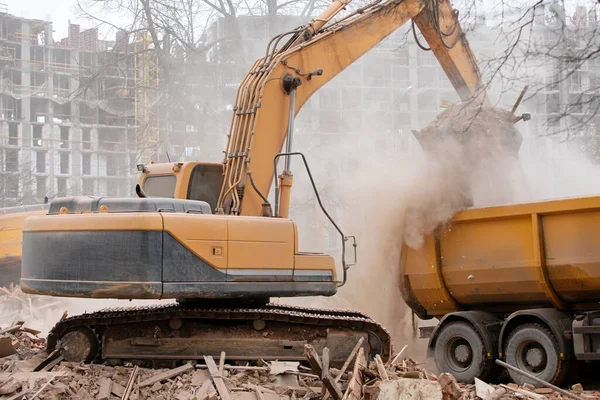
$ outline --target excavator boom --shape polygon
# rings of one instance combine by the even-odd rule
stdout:
[[[238,90],[225,158],[225,178],[217,207],[226,213],[253,216],[260,215],[273,181],[273,159],[281,150],[287,138],[290,114],[296,115],[311,96],[328,82],[400,27],[412,19],[419,28],[431,49],[462,99],[483,98],[481,79],[477,63],[459,23],[457,14],[447,0],[389,0],[384,2],[376,1],[337,22],[327,24],[310,38],[312,25],[291,32],[290,44],[268,52],[266,56],[256,61]],[[303,33],[311,39],[303,41],[295,38]],[[330,11],[316,20],[332,18]],[[273,42],[273,48],[283,36],[279,35]],[[289,109],[293,96],[295,100],[293,110]]]

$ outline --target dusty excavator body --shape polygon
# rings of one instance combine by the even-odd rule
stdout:
[[[45,295],[102,298],[133,299],[206,299],[286,297],[316,295],[334,295],[337,289],[334,259],[326,254],[299,253],[296,224],[290,219],[213,215],[208,203],[200,201],[159,198],[146,198],[142,199],[73,197],[52,201],[47,215],[27,218],[23,227],[24,246],[29,250],[24,253],[21,286],[25,292]]]

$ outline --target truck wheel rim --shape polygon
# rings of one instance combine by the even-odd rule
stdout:
[[[464,371],[468,369],[472,362],[473,351],[468,341],[461,337],[456,337],[451,340],[448,344],[447,349],[447,359],[451,367],[455,371]]]
[[[547,355],[545,350],[541,344],[535,341],[528,341],[520,344],[517,349],[516,358],[517,366],[522,369],[534,374],[539,374],[547,367]]]

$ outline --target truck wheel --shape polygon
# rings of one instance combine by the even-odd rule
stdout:
[[[539,324],[526,324],[514,330],[509,337],[507,341],[505,353],[507,363],[533,375],[545,381],[558,386],[562,383],[568,371],[568,361],[559,359],[559,348],[556,339],[549,329]],[[520,385],[528,383],[538,387],[542,387],[539,383],[513,371],[509,370],[510,377],[516,383]]]
[[[483,341],[477,332],[470,324],[463,322],[454,322],[445,326],[440,333],[436,341],[434,355],[435,361],[440,372],[447,372],[452,374],[459,382],[468,383],[473,383],[475,376],[487,382],[491,371],[494,365],[493,360],[488,360],[485,358],[486,350]]]

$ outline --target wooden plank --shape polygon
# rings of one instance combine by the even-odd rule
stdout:
[[[220,396],[221,396],[221,400],[231,400],[229,393],[219,372],[219,370],[212,357],[213,356],[204,356],[204,359],[211,375],[214,383]]]
[[[375,358],[375,360],[378,372],[382,380],[389,380],[385,367],[379,354],[377,354]]]
[[[125,391],[125,387],[115,382],[112,382],[111,389],[111,393],[119,397],[123,396],[123,395]]]
[[[29,399],[32,400],[33,400],[47,388],[54,379],[57,376],[55,375],[53,376],[51,376],[45,384]]]
[[[112,380],[108,378],[103,377],[101,380],[99,392],[97,398],[97,400],[109,400],[109,399],[111,395]]]
[[[361,347],[357,355],[353,370],[352,378],[350,380],[346,391],[344,395],[343,399],[348,400],[360,400],[362,397],[362,393],[363,379],[361,371],[363,369],[366,367],[366,360],[364,354],[364,348]]]
[[[29,333],[36,336],[40,334],[41,332],[41,331],[26,327],[22,327],[21,330],[25,332]]]
[[[197,393],[196,392],[195,398],[198,400],[204,400],[211,397],[213,391],[216,395],[216,391],[211,380],[207,379],[203,384]]]
[[[364,341],[364,337],[360,337],[357,343],[347,359],[343,365],[338,375],[335,379],[336,384],[339,381],[354,358],[358,352],[360,347],[363,345]]]
[[[223,376],[225,359],[226,358],[226,354],[223,350],[220,355],[219,366],[219,373],[222,377]]]
[[[312,345],[308,344],[304,345],[304,353],[308,360],[310,364],[313,371],[319,376],[321,376],[322,372],[322,366],[320,358]]]
[[[391,366],[395,365],[395,364],[398,359],[403,353],[406,350],[407,346],[408,345],[404,345],[402,349],[400,351],[389,364]]]
[[[125,388],[125,390],[121,398],[121,400],[128,400],[131,393],[132,393],[135,382],[139,369],[140,368],[136,365],[133,369],[128,382]]]
[[[255,386],[255,388],[254,389],[257,396],[257,400],[265,400],[264,396],[262,395],[261,388],[259,386]]]
[[[59,349],[57,348],[49,354],[40,364],[35,367],[33,371],[36,372],[41,371],[42,369],[56,358],[59,357]]]
[[[21,328],[21,325],[16,325],[0,330],[0,334],[4,334],[9,333],[11,334],[17,331]]]
[[[181,366],[159,374],[153,376],[147,379],[140,383],[140,387],[149,386],[147,385],[152,385],[157,382],[172,378],[183,373],[194,369],[194,366],[191,364],[186,364]]]
[[[539,400],[545,399],[547,398],[543,395],[538,394],[524,389],[518,388],[513,388],[509,386],[502,384],[500,384],[500,386],[506,389],[523,395],[534,399]]]
[[[324,400],[327,398],[328,392],[324,389],[327,389],[325,381],[328,375],[329,367],[329,350],[326,346],[323,350],[321,362],[322,364],[322,370],[320,376],[322,381],[323,389],[322,399]]]
[[[41,371],[49,371],[55,366],[61,362],[64,358],[65,357],[61,355],[43,367]]]
[[[335,400],[341,400],[343,394],[335,381],[331,376],[328,371],[324,370],[322,362],[313,346],[306,344],[304,347],[304,351],[307,358],[313,370],[317,375],[322,377],[325,376],[322,380],[324,385],[327,390]],[[328,359],[328,352],[324,352],[326,354]]]

